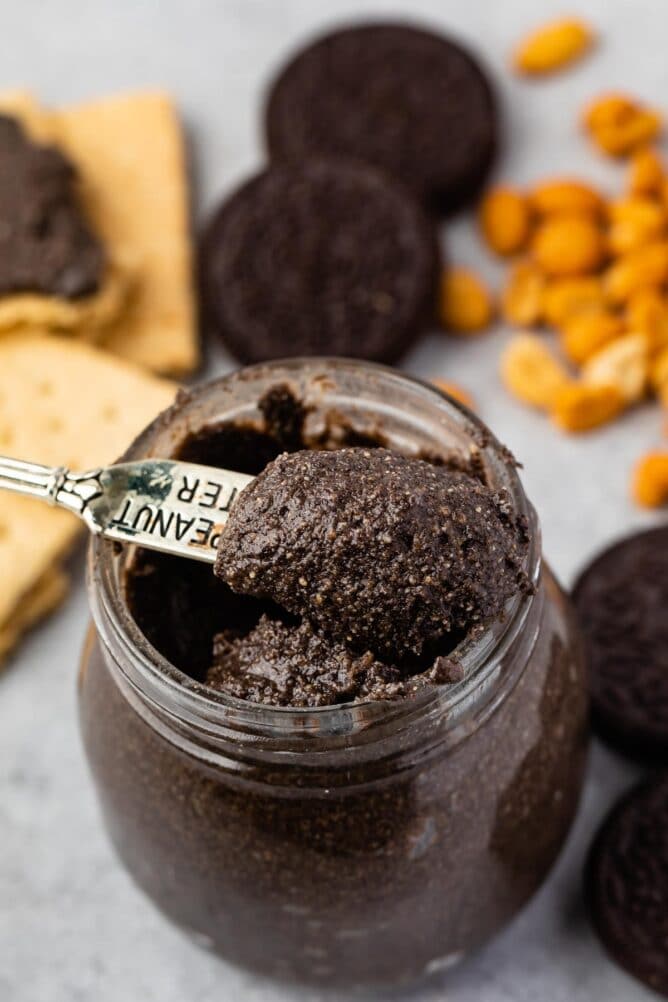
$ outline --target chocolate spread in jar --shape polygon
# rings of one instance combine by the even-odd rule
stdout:
[[[222,536],[214,581],[208,568],[182,566],[185,577],[168,584],[171,565],[154,573],[162,558],[152,554],[141,559],[130,582],[129,597],[136,617],[153,643],[193,677],[240,699],[280,706],[322,706],[358,700],[400,698],[427,684],[449,684],[463,677],[453,652],[461,640],[502,614],[506,603],[520,589],[530,589],[523,567],[527,546],[526,525],[513,514],[508,498],[485,485],[478,469],[467,470],[461,456],[453,463],[404,456],[381,446],[346,448],[314,451],[304,431],[306,411],[285,386],[276,386],[261,400],[262,427],[225,426],[191,438],[182,448],[181,457],[259,474],[240,496]],[[338,427],[335,439],[345,445],[347,438]]]
[[[0,294],[33,292],[73,299],[95,292],[100,284],[105,262],[104,250],[83,216],[75,192],[76,173],[72,164],[56,147],[34,144],[14,118],[0,114]]]
[[[432,701],[401,699],[427,680],[447,685],[458,678],[456,636],[449,636],[429,667],[421,664],[433,655],[402,657],[398,664],[333,640],[270,600],[235,593],[203,563],[145,550],[127,571],[127,600],[136,621],[155,648],[186,674],[248,701],[221,707],[220,719],[235,725],[221,735],[221,751],[212,761],[208,717],[197,718],[193,729],[180,716],[174,729],[148,706],[137,707],[120,674],[128,654],[96,644],[81,677],[81,707],[84,741],[112,838],[128,870],[164,913],[232,961],[261,973],[326,986],[395,985],[449,965],[504,925],[543,880],[571,824],[580,789],[586,744],[586,698],[577,638],[558,587],[544,566],[536,598],[525,604],[527,618],[502,650],[493,687],[479,689],[464,728],[450,713],[447,689]],[[350,430],[336,417],[329,432],[308,424],[288,447],[268,420],[231,421],[195,431],[179,448],[179,458],[257,475],[284,450],[387,443],[381,416]],[[250,700],[293,706],[307,684],[318,705],[375,698],[382,687],[382,703],[331,712],[266,712]],[[484,466],[462,452],[456,462],[445,452],[428,461],[486,483]],[[273,416],[287,403],[273,397]],[[304,660],[314,668],[313,676],[303,674]]]

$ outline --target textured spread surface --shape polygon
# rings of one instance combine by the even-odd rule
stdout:
[[[381,699],[391,688],[400,689],[400,671],[377,662],[369,652],[359,655],[352,654],[344,645],[328,642],[313,632],[308,623],[293,625],[269,619],[265,614],[246,636],[236,637],[232,634],[220,634],[215,638],[213,654],[214,663],[207,675],[207,685],[239,698],[272,705],[313,706],[328,705],[357,698],[375,698],[377,683]]]
[[[335,452],[301,452],[280,456],[243,493],[233,509],[220,544],[216,571],[235,591],[271,599],[294,614],[302,615],[325,635],[361,652],[368,650],[389,660],[421,655],[450,637],[450,643],[501,612],[508,598],[525,583],[521,567],[526,548],[525,526],[514,522],[508,499],[497,496],[475,478],[381,449],[346,449]]]
[[[131,285],[131,276],[128,267],[119,260],[104,238],[105,268],[99,288],[72,299],[38,290],[18,290],[0,297],[0,332],[22,330],[73,334],[85,340],[99,340],[127,304]],[[19,123],[33,143],[64,148],[62,135],[59,129],[56,114],[41,106],[29,92],[22,90],[0,92],[0,114],[9,116]],[[79,173],[76,190],[88,217],[83,182]],[[91,220],[97,233],[96,222]],[[74,156],[71,163],[78,162]]]
[[[296,626],[263,615],[256,626],[246,636],[237,636],[231,631],[218,634],[214,640],[213,663],[206,676],[207,685],[239,698],[269,705],[304,707],[324,706],[357,700],[382,700],[406,696],[424,684],[444,685],[461,681],[464,675],[461,665],[446,656],[436,657],[431,666],[417,676],[407,675],[395,666],[378,661],[369,650],[357,655],[342,643],[324,639],[305,621]]]
[[[76,196],[76,169],[57,147],[38,144],[32,141],[17,119],[0,114],[0,295],[21,291],[33,291],[74,299],[96,291],[102,279],[105,256],[102,245],[88,224]]]

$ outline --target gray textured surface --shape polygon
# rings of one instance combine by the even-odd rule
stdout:
[[[77,735],[74,693],[75,670],[87,615],[81,582],[63,612],[29,638],[0,682],[0,1001],[5,1002],[135,1002],[210,1002],[233,998],[243,1002],[311,1001],[322,996],[282,989],[234,970],[191,945],[153,911],[116,863],[104,838]],[[97,4],[76,0],[35,1],[4,6],[0,42],[0,85],[27,84],[54,103],[146,84],[165,84],[177,95],[191,131],[197,168],[199,213],[261,160],[257,111],[264,81],[289,47],[310,32],[346,16],[387,11],[387,5],[369,0],[146,0]],[[509,46],[536,19],[561,10],[560,4],[527,0],[411,0],[393,6],[450,28],[483,50],[506,99],[510,143],[499,173],[522,182],[558,171],[576,172],[615,186],[621,170],[598,160],[578,133],[575,120],[584,98],[606,87],[627,86],[651,100],[668,93],[665,39],[668,17],[664,0],[601,0],[574,5],[602,29],[602,45],[593,58],[565,76],[533,85],[512,80],[505,68]],[[635,455],[661,437],[659,412],[652,407],[581,441],[558,436],[547,423],[510,402],[497,385],[496,366],[504,332],[461,344],[431,336],[404,363],[408,370],[428,377],[447,376],[474,390],[483,417],[525,463],[525,484],[541,515],[547,554],[566,583],[592,551],[618,534],[651,521],[627,502],[628,472]],[[575,831],[548,884],[514,924],[488,948],[452,975],[404,998],[456,1002],[637,1002],[650,996],[607,962],[588,928],[579,900],[579,873],[591,830],[617,793],[631,781],[635,771],[598,746],[594,749],[585,798]],[[477,244],[468,219],[452,226],[448,242],[454,258],[496,271]]]

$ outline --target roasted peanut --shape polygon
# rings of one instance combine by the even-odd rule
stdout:
[[[490,325],[493,315],[493,302],[489,290],[476,274],[468,269],[459,267],[453,267],[445,271],[441,279],[440,296],[440,319],[445,329],[454,333],[468,334],[482,331]]]
[[[529,195],[529,203],[534,212],[540,216],[549,216],[557,214],[577,215],[581,214],[602,215],[605,210],[605,201],[593,187],[573,179],[555,179],[538,184]]]
[[[641,333],[645,336],[651,357],[668,346],[668,302],[657,288],[646,288],[635,293],[628,301],[625,314],[627,328],[631,331]]]
[[[467,407],[471,410],[475,410],[475,403],[471,394],[457,383],[449,381],[439,378],[431,379],[431,383],[442,392]]]
[[[501,302],[503,316],[509,323],[524,327],[538,325],[542,319],[543,302],[542,298],[545,285],[545,277],[537,266],[529,261],[520,261],[511,269],[507,283],[502,293]]]
[[[646,339],[640,334],[628,334],[614,341],[589,358],[582,370],[582,379],[586,384],[602,386],[616,386],[627,404],[635,403],[643,398],[647,387],[649,362]]]
[[[594,131],[601,128],[616,126],[625,122],[637,112],[637,101],[624,94],[611,92],[600,95],[589,103],[584,109],[583,121],[586,128]]]
[[[499,186],[487,192],[482,201],[479,212],[479,223],[484,239],[492,251],[503,256],[515,254],[525,247],[529,237],[531,225],[531,214],[526,196],[511,187]]]
[[[662,236],[666,226],[666,215],[664,207],[658,201],[642,196],[631,196],[611,203],[609,213],[611,224],[608,236],[608,242],[611,252],[616,255],[625,254],[658,239]]]
[[[568,432],[581,432],[593,429],[612,420],[623,411],[625,404],[624,398],[618,388],[613,386],[579,383],[566,386],[557,393],[552,410],[552,418],[557,427]]]
[[[501,358],[501,376],[508,390],[521,401],[537,408],[547,411],[551,409],[558,394],[569,382],[569,376],[565,369],[553,355],[543,341],[537,335],[521,334],[514,337],[505,348]]]
[[[581,365],[608,345],[622,335],[624,327],[621,319],[611,312],[599,309],[577,314],[566,320],[561,331],[561,342],[564,352],[570,360],[577,365]]]
[[[565,18],[545,24],[525,37],[517,47],[513,56],[513,65],[518,72],[529,75],[550,73],[563,68],[581,57],[593,44],[594,36],[590,27],[580,19]]]
[[[584,215],[564,215],[549,218],[537,228],[531,243],[532,254],[537,264],[547,275],[560,277],[585,274],[598,270],[605,258],[605,241],[603,233],[596,223]]]
[[[652,508],[659,507],[668,502],[668,452],[650,452],[639,461],[635,468],[632,485],[632,493],[636,502],[642,506]]]
[[[637,151],[633,156],[630,163],[628,181],[629,194],[647,196],[661,196],[664,177],[663,165],[657,152],[650,146]]]
[[[668,278],[668,242],[658,241],[637,249],[619,258],[608,269],[604,278],[604,284],[607,295],[613,303],[623,303],[642,288],[661,286]]]
[[[601,279],[592,275],[586,277],[555,279],[547,283],[543,295],[543,308],[545,320],[553,327],[562,327],[571,317],[594,310],[599,312],[606,307],[606,299]]]
[[[645,107],[635,100],[625,95],[617,94],[608,94],[598,98],[587,107],[584,117],[584,123],[592,138],[602,151],[612,156],[625,156],[653,141],[661,131],[662,123],[660,115],[653,110]]]

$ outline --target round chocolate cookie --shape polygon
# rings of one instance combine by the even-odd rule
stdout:
[[[585,871],[585,889],[593,924],[606,949],[618,964],[656,992],[668,998],[668,774],[641,784],[624,797],[605,820],[591,848]]]
[[[433,319],[440,263],[436,234],[412,196],[390,178],[365,165],[331,159],[310,161],[300,165],[276,165],[260,173],[229,198],[215,213],[204,236],[201,253],[201,283],[207,320],[242,363],[302,355],[335,355],[394,362]]]
[[[668,527],[661,527],[630,536],[603,552],[582,573],[573,590],[573,597],[585,640],[594,725],[602,736],[617,748],[634,756],[668,759]]]
[[[347,28],[320,38],[296,55],[272,84],[266,108],[265,124],[268,147],[271,157],[300,159],[315,154],[346,155],[375,165],[402,179],[431,210],[449,213],[471,199],[481,187],[492,163],[497,145],[497,113],[491,84],[478,62],[466,50],[448,38],[403,24],[378,23]]]

